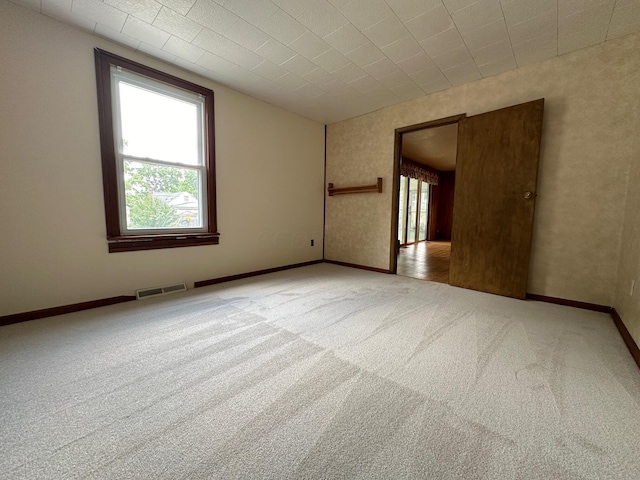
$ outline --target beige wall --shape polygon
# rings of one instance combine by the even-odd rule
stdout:
[[[330,259],[385,269],[389,269],[394,132],[396,128],[463,113],[472,115],[544,97],[546,102],[529,284],[528,292],[605,305],[613,305],[625,201],[627,178],[633,139],[639,134],[632,121],[637,103],[640,59],[637,53],[640,41],[638,36],[631,36],[523,68],[437,93],[353,119],[329,125],[327,137],[327,181],[339,186],[371,183],[378,175],[384,178],[384,194],[350,195],[328,198],[326,205],[325,257]]]
[[[626,205],[623,228],[620,259],[619,264],[616,294],[614,305],[634,339],[637,345],[640,345],[640,99],[636,105],[634,136],[634,147],[629,176]],[[631,295],[631,283],[635,279],[634,295]],[[640,90],[640,84],[636,85]]]
[[[183,281],[189,283],[206,279],[318,259],[322,258],[324,126],[215,84],[204,79],[67,26],[2,0],[0,2],[0,313],[4,315],[113,296],[134,294],[135,289]],[[93,51],[96,46],[214,89],[215,93],[218,226],[221,233],[220,245],[108,254],[106,240]],[[309,247],[313,237],[316,247]]]

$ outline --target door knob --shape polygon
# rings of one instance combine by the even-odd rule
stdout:
[[[533,193],[530,191],[526,191],[528,192],[525,192],[523,196],[524,196],[524,199],[531,199],[533,197]]]

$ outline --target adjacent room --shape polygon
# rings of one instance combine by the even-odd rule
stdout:
[[[418,0],[0,0],[0,451],[0,477],[10,479],[129,478],[312,479],[335,478],[640,479],[640,207],[640,1]]]
[[[449,275],[454,194],[455,188],[455,171],[457,147],[457,123],[421,129],[402,134],[398,208],[398,239],[397,274],[442,283],[449,283]]]

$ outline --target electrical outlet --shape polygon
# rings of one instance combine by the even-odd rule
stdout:
[[[314,239],[311,239],[310,244],[312,248],[314,245]]]
[[[635,280],[632,280],[631,283],[630,292],[630,296],[633,296],[635,283]]]

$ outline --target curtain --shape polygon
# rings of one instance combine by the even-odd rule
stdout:
[[[432,185],[438,185],[438,172],[425,165],[419,163],[405,157],[401,157],[400,174],[404,176],[420,180]]]

